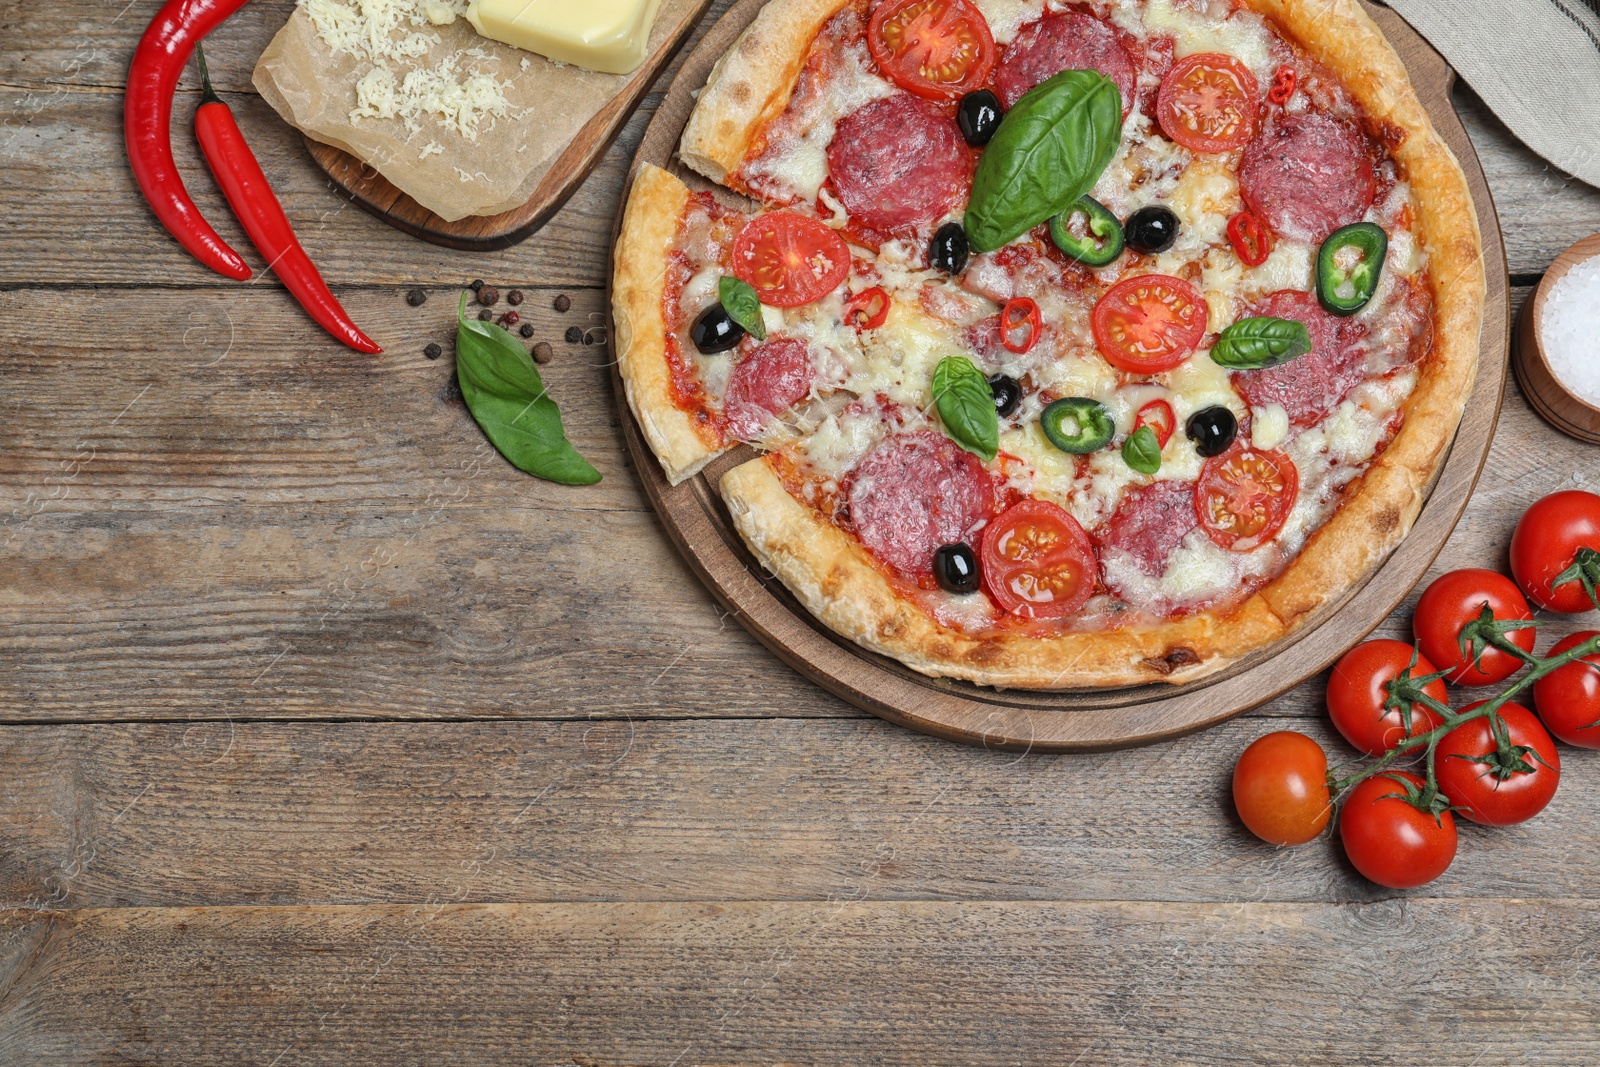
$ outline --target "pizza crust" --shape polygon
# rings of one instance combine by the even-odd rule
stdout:
[[[1354,590],[1409,532],[1458,426],[1475,375],[1486,288],[1479,229],[1465,175],[1425,113],[1400,59],[1356,0],[1246,0],[1333,72],[1386,136],[1387,146],[1415,193],[1416,233],[1427,252],[1434,299],[1434,345],[1405,404],[1403,429],[1346,493],[1336,512],[1278,577],[1239,605],[1147,626],[1045,637],[1002,631],[974,636],[944,627],[897,589],[858,541],[791,496],[770,459],[753,460],[728,472],[720,486],[736,527],[756,557],[826,626],[873,651],[892,657],[923,673],[993,686],[1044,689],[1193,682],[1283,639],[1320,610]],[[721,183],[739,166],[769,120],[783,109],[814,36],[844,0],[772,0],[713,72],[683,138],[683,161]]]
[[[1282,637],[1284,626],[1259,595],[1222,614],[1204,613],[1162,624],[1100,632],[1068,633],[1042,638],[1015,631],[971,635],[943,627],[913,602],[901,595],[858,541],[791,496],[769,456],[734,467],[721,480],[720,488],[737,530],[764,567],[780,579],[805,607],[831,629],[870,650],[891,657],[926,675],[961,679],[988,686],[1039,689],[1133,685],[1157,680],[1183,684],[1218,670],[1244,652]]]
[[[784,111],[814,40],[828,20],[849,4],[851,0],[771,0],[712,70],[681,138],[679,153],[683,163],[717,183],[726,184],[768,123]]]
[[[645,436],[674,486],[689,478],[723,450],[721,442],[703,431],[673,398],[671,370],[667,360],[667,327],[664,308],[667,262],[688,204],[689,190],[685,184],[661,168],[645,164],[634,179],[614,256],[612,303],[619,368],[628,402]]]

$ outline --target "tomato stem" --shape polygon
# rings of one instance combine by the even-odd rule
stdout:
[[[1360,782],[1393,767],[1403,755],[1423,749],[1426,765],[1427,789],[1418,804],[1430,803],[1437,790],[1435,767],[1435,751],[1440,740],[1462,724],[1481,718],[1490,718],[1492,727],[1498,720],[1499,710],[1516,696],[1544,677],[1570,664],[1600,652],[1600,633],[1562,653],[1540,660],[1530,657],[1533,667],[1527,674],[1491,699],[1468,711],[1457,713],[1419,691],[1415,694],[1405,693],[1406,697],[1426,704],[1442,716],[1442,724],[1427,732],[1408,737],[1372,764],[1350,776],[1329,781],[1330,790],[1336,798]],[[1504,732],[1497,730],[1495,734],[1497,740]],[[1422,679],[1408,679],[1413,684]]]

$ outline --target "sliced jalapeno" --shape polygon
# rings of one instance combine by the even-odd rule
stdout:
[[[1058,449],[1071,454],[1088,454],[1105,447],[1115,434],[1115,425],[1112,415],[1104,405],[1094,399],[1081,397],[1070,397],[1057,400],[1048,405],[1041,414],[1041,426],[1048,440]]]
[[[1122,227],[1115,215],[1092,197],[1084,195],[1066,211],[1052,218],[1050,222],[1050,233],[1053,243],[1065,254],[1091,267],[1105,266],[1114,261],[1124,250],[1125,240]],[[1073,233],[1071,227],[1074,220],[1079,215],[1084,216],[1085,236],[1080,237]]]
[[[1355,314],[1371,300],[1378,287],[1387,251],[1387,235],[1379,225],[1362,221],[1336,230],[1321,244],[1316,263],[1316,285],[1319,302],[1330,313],[1343,316]]]

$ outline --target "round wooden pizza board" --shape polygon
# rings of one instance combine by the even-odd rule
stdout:
[[[1449,537],[1470,498],[1496,427],[1506,375],[1509,334],[1508,278],[1503,244],[1488,186],[1471,143],[1450,102],[1454,71],[1392,10],[1366,5],[1403,61],[1434,123],[1462,164],[1475,200],[1483,238],[1488,290],[1477,379],[1456,437],[1411,534],[1358,588],[1317,614],[1295,636],[1213,677],[1187,685],[1048,692],[988,689],[964,683],[928,678],[839,637],[818,623],[745,549],[714,487],[723,473],[755,455],[748,447],[730,452],[678,487],[670,486],[633,420],[614,372],[629,453],[670,537],[703,582],[749,631],[788,665],[844,700],[893,722],[951,740],[1011,751],[1094,751],[1152,743],[1214,725],[1272,699],[1329,666],[1387,617],[1419,582]],[[766,0],[739,0],[709,32],[677,75],[646,131],[634,161],[666,167],[697,189],[712,187],[676,162],[675,149],[694,102],[713,65],[757,14]]]

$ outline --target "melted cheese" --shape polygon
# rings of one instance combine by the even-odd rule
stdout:
[[[1259,17],[1243,9],[1230,13],[1231,4],[1220,3],[1188,5],[1169,0],[1150,0],[1143,8],[1143,33],[1170,33],[1175,39],[1175,59],[1202,52],[1222,53],[1232,56],[1249,68],[1263,86],[1269,82],[1274,68],[1270,47],[1270,35]],[[1137,23],[1136,7],[1116,7],[1119,22],[1127,20]]]

